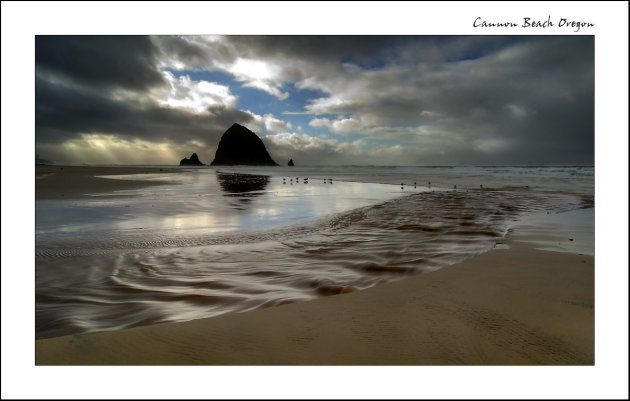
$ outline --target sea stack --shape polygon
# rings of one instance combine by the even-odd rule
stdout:
[[[288,162],[288,166],[294,166],[294,163],[292,159],[291,158]]]
[[[263,142],[256,134],[245,127],[235,123],[223,134],[219,143],[214,159],[211,164],[212,166],[225,165],[250,165],[279,166],[271,157],[267,151]]]
[[[196,153],[193,153],[190,158],[191,159],[185,158],[180,161],[180,166],[203,166],[206,164],[201,163]]]

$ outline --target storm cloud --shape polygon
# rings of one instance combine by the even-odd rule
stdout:
[[[158,50],[152,43],[149,37],[139,36],[38,36],[36,40],[36,74],[40,75],[49,72],[54,75],[84,85],[93,85],[106,88],[117,87],[135,90],[144,90],[156,85],[165,84],[161,75],[156,67]]]
[[[522,165],[575,164],[594,164],[594,38],[590,36],[233,36],[37,36],[36,41],[36,151],[43,157],[58,162],[97,162],[84,159],[88,154],[102,163],[176,164],[185,154],[195,152],[210,159],[222,133],[234,122],[242,123],[259,134],[276,160],[293,158],[304,164]],[[97,149],[114,144],[125,148],[131,160],[112,157]]]

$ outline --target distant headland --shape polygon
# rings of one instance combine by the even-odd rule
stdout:
[[[41,158],[40,158],[39,154],[36,154],[35,163],[35,164],[44,165],[49,165],[54,164],[54,163],[48,160]]]

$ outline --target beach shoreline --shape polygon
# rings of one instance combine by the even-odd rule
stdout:
[[[40,365],[594,365],[594,253],[543,251],[533,240],[542,236],[530,227],[517,228],[493,249],[464,261],[429,273],[418,274],[363,290],[294,303],[184,322],[165,323],[124,329],[35,340],[35,364]],[[69,166],[36,166],[36,199],[63,199],[166,183],[161,181],[141,181],[100,178],[99,175],[175,173],[188,170],[176,168]],[[555,237],[541,238],[559,249],[559,241],[577,243],[554,229]]]
[[[107,175],[160,174],[181,173],[189,170],[182,168],[155,167],[77,166],[49,165],[35,165],[35,200],[60,199],[77,199],[88,198],[89,194],[96,193],[101,194],[119,190],[137,189],[150,186],[170,184],[165,181],[148,181],[121,179],[111,179],[99,177]]]
[[[495,249],[453,266],[348,294],[342,294],[304,302],[185,322],[160,324],[120,330],[37,340],[35,344],[36,365],[594,365],[594,256],[537,250],[529,244],[508,240],[508,249]]]

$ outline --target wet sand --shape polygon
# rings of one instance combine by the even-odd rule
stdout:
[[[122,167],[69,166],[45,165],[36,165],[35,172],[35,199],[72,199],[85,198],[91,193],[106,193],[111,191],[133,189],[156,185],[168,184],[167,182],[155,181],[125,180],[115,180],[98,177],[104,175],[117,175],[167,173],[177,173],[186,171],[186,169],[176,168]]]
[[[315,300],[179,323],[169,323],[122,330],[37,340],[35,344],[36,365],[429,365],[594,365],[594,257],[589,255],[536,250],[535,245],[516,240],[515,236],[507,238],[504,245],[459,264],[357,292],[335,295]],[[94,176],[101,175],[181,172],[185,169],[36,166],[36,200],[81,197],[88,193],[134,188],[161,183],[107,179]]]
[[[459,264],[399,281],[348,294],[342,294],[310,301],[180,323],[170,323],[115,331],[60,337],[36,341],[36,364],[41,365],[407,365],[594,365],[594,256],[537,250],[531,245],[507,238],[508,249],[495,249]]]

